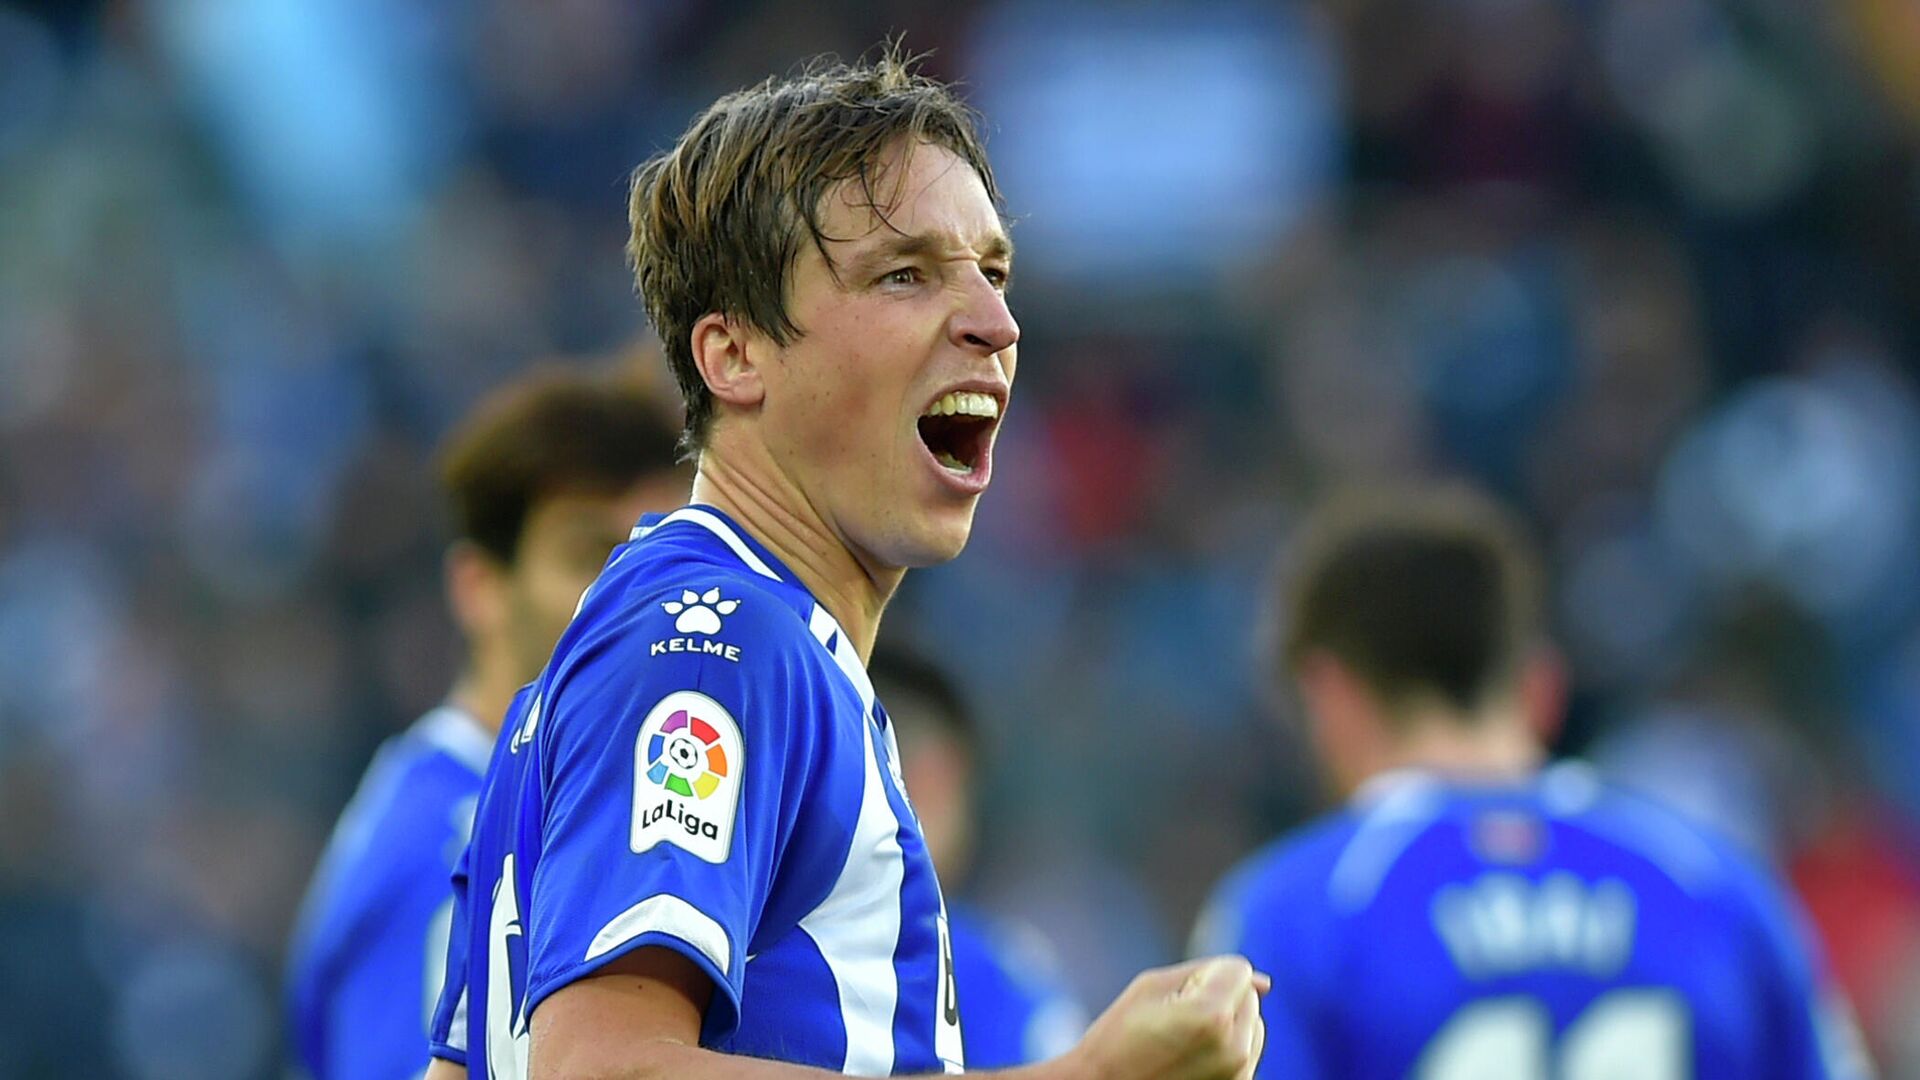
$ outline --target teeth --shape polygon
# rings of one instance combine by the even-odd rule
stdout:
[[[930,416],[940,416],[959,415],[991,419],[997,418],[1000,414],[999,403],[992,395],[978,392],[954,391],[944,395],[930,406],[923,415]]]
[[[937,462],[950,471],[964,475],[970,473],[971,469],[950,454],[943,451],[935,454]]]

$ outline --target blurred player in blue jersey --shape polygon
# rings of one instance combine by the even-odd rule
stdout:
[[[1049,944],[1032,928],[999,921],[960,903],[949,902],[949,928],[956,988],[964,1006],[963,1043],[969,1069],[1000,1068],[1046,1060],[1066,1052],[1085,1030],[1087,1017],[1058,974]],[[975,721],[966,701],[942,670],[918,654],[882,642],[868,667],[875,690],[895,725],[904,778],[936,869],[948,887],[964,879],[971,861],[974,817],[973,790],[978,741]]]
[[[883,610],[906,570],[957,556],[992,471],[993,436],[1012,389],[1018,329],[1005,301],[1013,257],[973,118],[945,88],[887,55],[867,65],[821,67],[721,98],[664,154],[641,167],[632,188],[630,249],[641,293],[687,403],[686,447],[698,457],[693,505],[644,524],[595,582],[540,678],[517,698],[493,755],[460,871],[447,986],[434,1017],[433,1077],[764,1076],[959,1072],[964,1054],[940,886],[901,778],[893,728],[864,670]],[[1029,1077],[1233,1077],[1250,1075],[1260,1036],[1257,975],[1238,957],[1143,974],[1064,1059],[1030,1068]]]
[[[457,537],[445,555],[446,591],[466,647],[466,662],[445,702],[382,747],[339,823],[304,906],[289,966],[290,1025],[298,1064],[315,1080],[404,1080],[424,1070],[427,1021],[442,984],[452,903],[451,870],[464,845],[492,740],[515,690],[538,674],[584,590],[642,513],[684,502],[691,471],[673,465],[675,434],[652,396],[626,381],[555,371],[503,388],[451,435],[441,459]]]
[[[1604,787],[1581,765],[1544,765],[1542,738],[1557,725],[1561,679],[1541,643],[1538,574],[1515,529],[1494,506],[1458,489],[1338,507],[1311,526],[1292,572],[1284,660],[1297,685],[1329,776],[1352,797],[1346,808],[1257,854],[1225,879],[1196,931],[1196,948],[1241,950],[1276,977],[1263,1006],[1269,1036],[1259,1075],[1274,1078],[1685,1078],[1856,1077],[1867,1071],[1844,1006],[1832,995],[1800,916],[1776,880],[1741,855],[1659,807]]]

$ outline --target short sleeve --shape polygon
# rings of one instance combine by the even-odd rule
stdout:
[[[729,1036],[737,1025],[745,962],[814,772],[816,718],[823,698],[813,640],[793,609],[771,594],[727,583],[694,582],[648,601],[619,626],[580,638],[556,665],[539,730],[542,751],[543,821],[529,908],[528,1014],[549,994],[640,946],[673,948],[699,966],[716,986],[702,1036],[708,1044]]]
[[[1785,888],[1753,868],[1743,868],[1746,890],[1754,908],[1760,945],[1756,952],[1761,967],[1759,983],[1765,996],[1765,1037],[1771,1042],[1765,1059],[1773,1064],[1780,1080],[1864,1080],[1874,1074],[1850,1006],[1828,974],[1808,918]]]
[[[428,1033],[428,1051],[431,1056],[466,1066],[468,1041],[468,954],[470,946],[469,923],[469,856],[472,848],[470,842],[458,858],[452,876],[452,903],[444,977],[437,1003],[429,1020]]]

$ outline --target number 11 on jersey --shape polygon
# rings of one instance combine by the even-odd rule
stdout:
[[[1676,993],[1658,989],[1621,989],[1601,995],[1578,1016],[1555,1044],[1550,1016],[1538,1000],[1522,995],[1479,1000],[1456,1011],[1423,1052],[1417,1074],[1423,1080],[1466,1080],[1474,1077],[1501,1076],[1519,1080],[1547,1080],[1549,1076],[1573,1080],[1690,1080],[1691,1026],[1687,1005]]]

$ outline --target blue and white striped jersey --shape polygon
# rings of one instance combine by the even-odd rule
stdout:
[[[493,740],[473,716],[443,705],[382,745],[331,837],[302,910],[289,959],[287,993],[289,1030],[297,1063],[314,1080],[408,1080],[425,1071],[428,1024],[442,986],[452,908],[451,872],[467,841],[475,803]]]
[[[1864,1076],[1870,1071],[1844,1003],[1832,993],[1806,929],[1782,887],[1732,849],[1650,802],[1604,787],[1581,765],[1548,768],[1530,782],[1469,787],[1417,772],[1377,778],[1346,809],[1251,858],[1223,882],[1195,934],[1197,952],[1241,951],[1275,979],[1261,1006],[1268,1036],[1258,1076],[1296,1078],[1632,1077],[1641,1080],[1734,1077],[1798,1080]]]
[[[900,781],[893,735],[851,641],[791,572],[717,510],[695,506],[644,523],[593,584],[540,679],[515,699],[483,785],[473,837],[455,877],[456,910],[449,979],[434,1020],[433,1051],[481,1077],[524,1077],[530,1015],[548,995],[637,947],[663,945],[704,969],[716,987],[700,1037],[707,1048],[866,1075],[961,1071],[962,1050],[941,893]]]

